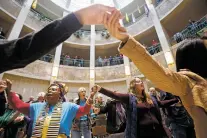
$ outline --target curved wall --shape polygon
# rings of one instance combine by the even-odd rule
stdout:
[[[35,61],[26,67],[21,69],[12,70],[4,73],[3,79],[7,78],[11,80],[13,83],[12,91],[14,91],[24,95],[24,100],[27,101],[31,95],[32,96],[36,97],[38,93],[42,91],[46,91],[50,83],[51,73],[53,64],[41,61]],[[79,87],[85,87],[87,91],[87,95],[89,95],[89,89],[90,91],[89,84],[90,83],[89,76],[89,68],[82,67],[71,67],[60,65],[57,80],[58,81],[66,83],[67,86],[69,86],[69,92],[66,96],[68,100],[71,100],[78,97],[77,91]],[[107,88],[113,91],[117,91],[125,93],[127,92],[127,86],[126,84],[127,76],[125,76],[125,72],[124,65],[115,65],[117,66],[99,67],[95,67],[95,83],[105,88]],[[134,63],[130,63],[132,77],[138,76],[139,77],[144,77],[140,71],[135,67]],[[166,67],[166,64],[164,58],[163,51],[153,56],[153,57]],[[172,47],[173,56],[175,56],[176,49],[180,45],[176,45]],[[108,99],[108,97],[104,96],[104,100]],[[149,86],[153,85],[148,81]]]
[[[51,79],[52,71],[53,64],[38,60],[21,69],[16,69],[5,73],[9,74],[26,77],[35,79],[48,80],[48,81]],[[68,83],[89,83],[90,79],[89,77],[90,72],[90,68],[88,67],[75,67],[60,65],[58,74],[57,78],[59,82],[60,81]],[[121,64],[121,65],[98,67],[95,68],[95,81],[98,83],[104,83],[118,81],[122,81],[126,80],[124,64]],[[167,67],[164,56],[163,52],[161,52],[154,55],[152,57],[165,67]],[[130,65],[131,71],[131,75],[134,76],[142,76],[142,74],[135,66],[131,61]],[[177,48],[180,45],[179,44],[175,45],[171,48],[174,56]]]

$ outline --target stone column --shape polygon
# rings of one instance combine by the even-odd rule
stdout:
[[[50,84],[54,82],[57,78],[59,70],[60,60],[62,49],[62,47],[63,43],[62,43],[56,48],[55,55],[53,65],[51,79],[50,80]]]
[[[13,26],[11,31],[8,37],[8,41],[9,40],[17,39],[19,36],[21,32],[23,26],[28,14],[30,11],[31,6],[33,2],[33,0],[27,0],[22,7],[22,8],[16,20],[14,25]]]
[[[152,5],[152,0],[145,0],[149,10],[149,18],[153,19],[152,20],[157,34],[163,51],[164,53],[165,59],[168,66],[171,70],[175,70],[175,63],[172,53],[170,49],[170,44],[165,34],[165,31],[164,31],[159,18],[157,14],[156,10],[153,4]]]
[[[96,35],[95,30],[95,25],[91,25],[91,38],[90,42],[91,40],[90,47],[90,81],[89,88],[91,88],[95,83],[95,39]]]
[[[57,47],[56,48],[55,55],[53,63],[52,74],[51,75],[50,84],[54,82],[57,78],[59,70],[60,61],[62,50],[63,43],[62,43]],[[63,12],[63,17],[67,15],[68,13],[67,12]]]

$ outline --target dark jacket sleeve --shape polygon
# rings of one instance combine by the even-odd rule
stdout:
[[[5,94],[6,93],[2,92],[0,94],[0,116],[2,116],[4,114],[5,110],[6,99]]]
[[[180,101],[176,98],[174,98],[169,100],[157,101],[157,102],[160,108],[161,107],[166,108],[174,104],[179,102]]]
[[[59,20],[54,21],[46,26],[41,30],[35,33],[30,34],[18,39],[10,41],[4,40],[0,40],[0,73],[1,73],[8,70],[25,67],[25,66],[34,61],[38,59],[53,49],[70,37],[70,35],[82,27],[82,26],[76,17],[73,13],[72,13]]]
[[[108,101],[104,107],[100,107],[100,111],[99,114],[104,114],[108,112],[108,107],[109,103]]]
[[[104,88],[101,88],[101,90],[99,92],[109,97],[122,102],[126,104],[129,104],[129,94],[126,94],[118,92],[113,92]]]

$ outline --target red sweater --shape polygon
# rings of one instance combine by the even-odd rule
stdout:
[[[22,101],[17,97],[15,93],[11,92],[8,95],[8,100],[10,104],[11,104],[14,109],[24,114],[29,116],[30,107],[30,103],[26,103]],[[76,114],[76,118],[78,118],[89,113],[91,108],[91,105],[85,104],[85,106],[80,106]]]

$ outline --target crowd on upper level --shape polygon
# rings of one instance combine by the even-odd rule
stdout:
[[[60,63],[60,65],[74,66],[79,67],[88,67],[89,65],[89,60],[86,60],[80,57],[81,56],[76,56],[73,58],[68,55],[70,54],[63,54],[65,53],[61,54]],[[108,59],[106,55],[103,59],[100,55],[96,60],[96,66],[98,67],[107,66],[111,66],[116,65],[123,64],[123,55],[121,54],[117,54],[114,56],[109,56]],[[54,58],[54,55],[48,54],[44,56],[39,60],[42,60],[48,62],[53,62]]]
[[[116,54],[116,55],[112,57],[113,56],[109,56],[108,59],[106,55],[103,59],[100,55],[96,61],[97,65],[95,65],[99,67],[106,66],[111,66],[116,65],[123,64],[123,55],[121,54]]]
[[[172,41],[178,43],[188,38],[194,38],[199,36],[200,35],[206,35],[207,37],[207,21],[206,17],[203,17],[203,18],[197,21],[194,21],[190,19],[189,22],[184,30],[175,34],[171,40]],[[63,65],[71,66],[84,67],[88,67],[89,65],[89,60],[86,60],[82,58],[79,56],[71,57],[67,54],[63,54],[61,55],[60,64]],[[123,56],[118,54],[114,56],[110,56],[107,58],[106,56],[103,58],[99,56],[96,60],[96,65],[97,67],[106,66],[111,66],[116,65],[123,64]],[[151,55],[155,54],[161,51],[163,51],[159,42],[155,40],[152,40],[152,42],[151,46],[147,46],[144,44],[143,44]],[[48,62],[53,62],[54,58],[54,55],[50,54],[46,54],[46,55],[39,59]],[[0,39],[5,39],[5,32],[4,32],[2,27],[0,27]],[[79,39],[82,35],[83,31],[80,30],[73,34],[76,35]],[[104,37],[110,37],[108,31],[102,31],[101,35]]]

